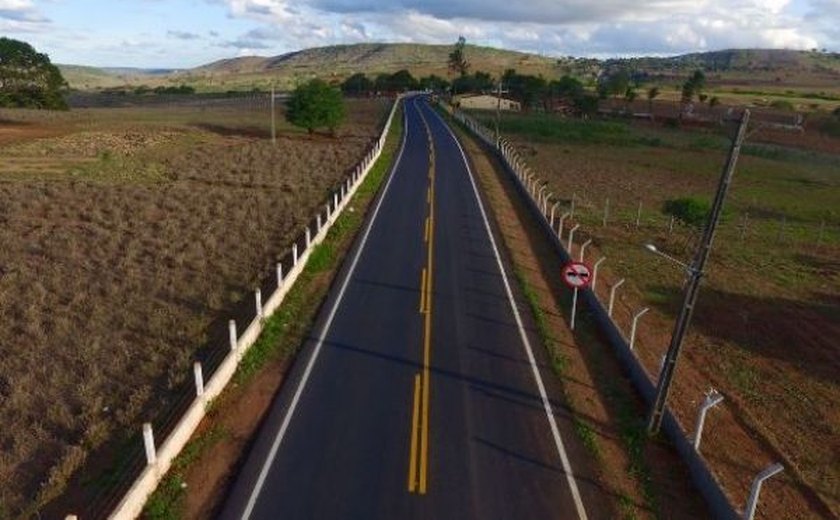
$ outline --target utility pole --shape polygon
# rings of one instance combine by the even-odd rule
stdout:
[[[723,170],[709,218],[705,228],[700,246],[689,268],[689,278],[685,291],[682,306],[673,331],[670,344],[658,380],[655,399],[649,415],[647,430],[649,434],[653,435],[659,432],[663,418],[667,399],[674,375],[683,340],[689,326],[697,299],[704,269],[708,259],[715,233],[743,142],[745,138],[750,116],[749,110],[745,110],[729,154],[728,160]]]

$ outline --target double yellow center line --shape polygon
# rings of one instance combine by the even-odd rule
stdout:
[[[423,495],[427,492],[428,477],[429,419],[431,335],[434,237],[434,208],[435,152],[429,126],[421,111],[420,115],[427,133],[430,153],[429,174],[429,186],[426,194],[428,210],[424,228],[424,241],[427,246],[427,255],[426,266],[422,269],[419,311],[424,318],[422,365],[422,371],[414,376],[413,399],[408,488],[408,492]]]

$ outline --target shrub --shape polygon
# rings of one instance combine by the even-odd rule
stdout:
[[[295,126],[306,128],[310,134],[320,127],[328,127],[333,134],[338,125],[342,122],[345,116],[345,108],[341,92],[319,79],[313,79],[295,89],[287,102],[286,119]]]
[[[710,204],[706,201],[698,198],[690,197],[684,197],[666,201],[664,205],[664,212],[675,217],[685,224],[692,226],[699,227],[705,224],[711,209]]]
[[[795,107],[790,101],[786,100],[776,100],[771,103],[771,107],[779,110],[788,111],[795,111]]]

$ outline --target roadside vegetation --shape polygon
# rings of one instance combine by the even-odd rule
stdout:
[[[235,471],[238,459],[247,456],[247,451],[239,449],[219,464],[219,444],[224,443],[231,444],[231,435],[224,423],[224,418],[231,409],[240,407],[242,401],[248,400],[250,392],[261,391],[254,382],[256,378],[270,368],[287,367],[302,346],[323,300],[355,237],[363,225],[368,208],[379,191],[395,159],[402,136],[402,110],[398,109],[394,116],[394,124],[381,154],[345,211],[334,224],[326,238],[313,252],[303,272],[276,313],[267,320],[263,333],[242,360],[231,386],[218,400],[196,435],[178,458],[170,471],[147,504],[143,516],[152,520],[174,520],[200,517],[214,511],[224,497],[223,493],[208,496],[207,500],[194,500],[188,504],[187,495],[192,492],[191,481],[198,473],[206,478],[208,472],[218,472],[210,480],[214,482],[224,481]],[[256,433],[255,429],[243,435],[247,438]],[[283,384],[281,375],[276,384]],[[259,416],[253,423],[259,424]]]
[[[814,147],[802,134],[758,129],[744,147],[718,234],[671,402],[686,430],[693,429],[698,401],[711,385],[726,394],[726,408],[711,412],[703,450],[736,504],[744,504],[749,482],[759,470],[776,459],[786,464],[786,475],[775,484],[780,491],[762,497],[762,508],[769,517],[828,517],[840,511],[837,465],[830,462],[840,447],[836,406],[840,368],[834,356],[840,333],[835,316],[840,315],[840,178],[840,142],[822,137]],[[684,271],[650,254],[642,245],[649,243],[687,263],[692,257],[725,159],[730,128],[667,128],[654,123],[620,120],[584,121],[541,114],[504,114],[501,123],[501,133],[511,139],[559,202],[561,214],[575,204],[574,222],[582,225],[575,242],[593,239],[586,258],[608,257],[599,277],[599,296],[606,302],[610,286],[623,277],[628,281],[619,292],[615,310],[620,327],[628,331],[633,315],[646,306],[652,310],[642,319],[635,349],[650,374],[656,374],[678,309]],[[493,114],[474,113],[492,128]]]
[[[341,139],[311,135],[282,122],[276,146],[271,144],[266,103],[195,106],[188,101],[180,106],[75,110],[68,112],[0,110],[0,240],[5,245],[0,253],[0,344],[7,346],[0,364],[0,415],[8,419],[0,435],[0,476],[3,480],[2,508],[8,516],[34,514],[69,488],[64,504],[86,506],[110,484],[98,476],[114,469],[118,448],[134,436],[140,424],[168,405],[191,380],[190,365],[201,350],[224,341],[225,321],[240,308],[252,309],[252,292],[290,242],[374,139],[390,105],[387,100],[356,100],[348,103],[348,121],[335,130]],[[62,517],[71,507],[54,513]]]

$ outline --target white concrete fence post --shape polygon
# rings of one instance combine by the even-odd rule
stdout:
[[[784,465],[777,463],[775,463],[758,474],[755,478],[752,485],[751,490],[743,518],[745,520],[753,520],[754,518],[762,485],[764,481],[784,470]]]
[[[585,241],[580,247],[580,251],[579,260],[580,262],[584,262],[585,258],[585,254],[586,248],[594,241],[590,238]]]
[[[641,317],[649,311],[649,308],[644,308],[634,315],[631,328],[631,332],[630,336],[629,345],[630,350],[634,349],[638,321],[639,321]]]
[[[316,230],[319,234],[322,228],[322,217],[321,213],[319,213],[316,218]]]
[[[312,240],[311,231],[308,224],[305,230],[305,250],[309,250],[311,243]]]
[[[204,393],[204,380],[202,366],[200,362],[196,361],[193,366],[193,370],[197,397],[202,397]]]
[[[610,291],[610,295],[608,307],[608,317],[612,317],[614,305],[615,295],[617,290],[620,286],[624,284],[625,280],[622,278],[611,287]]]
[[[154,465],[157,460],[156,448],[155,444],[153,431],[151,423],[144,423],[142,428],[143,432],[144,445],[147,462],[147,465]]]
[[[229,337],[230,347],[233,352],[237,349],[238,341],[237,328],[235,320],[229,320]]]
[[[337,191],[333,196],[333,206],[337,212],[339,202],[338,195]]]
[[[554,228],[555,221],[555,214],[557,206],[560,204],[560,201],[555,201],[555,202],[551,209],[550,216],[550,226],[554,231],[555,227]]]
[[[261,294],[261,289],[257,288],[255,291],[255,304],[256,318],[260,319],[264,318],[262,297]]]
[[[298,263],[298,247],[297,243],[294,243],[292,247],[293,261],[293,267],[297,265]]]
[[[595,263],[593,267],[593,273],[591,287],[594,294],[597,282],[599,267],[607,258],[606,256],[602,256],[602,257],[598,259]]]
[[[573,241],[575,232],[580,228],[580,224],[576,224],[570,231],[568,237],[567,246],[570,257],[573,257]]]
[[[282,262],[277,262],[276,269],[277,286],[278,288],[282,286],[283,282],[283,266]]]
[[[567,212],[560,216],[559,223],[557,230],[557,234],[562,244],[563,240],[563,233],[565,220],[571,215],[569,212]]]
[[[714,389],[711,389],[706,395],[704,401],[699,408],[698,415],[693,442],[694,449],[699,452],[704,426],[706,416],[708,411],[715,406],[719,404],[724,400],[724,396]]]

